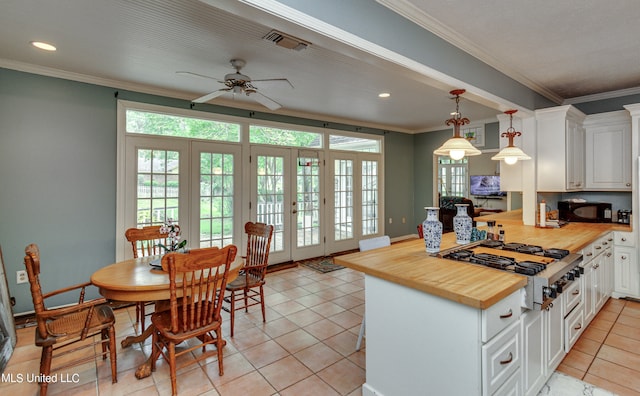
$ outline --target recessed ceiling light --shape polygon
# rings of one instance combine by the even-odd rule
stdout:
[[[391,94],[389,93],[384,92],[386,93],[380,93],[378,96],[381,98],[387,98],[391,96]]]
[[[48,51],[56,51],[57,49],[56,47],[50,44],[43,42],[36,41],[32,41],[31,44],[32,45],[37,48]]]

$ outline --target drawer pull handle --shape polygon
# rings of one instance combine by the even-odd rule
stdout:
[[[513,360],[513,355],[511,351],[507,360],[500,361],[501,366],[502,365],[505,365],[511,363]]]
[[[513,316],[513,313],[511,309],[509,309],[509,312],[505,314],[501,315],[500,316],[501,319],[504,319],[509,318]]]
[[[572,296],[573,294],[574,296],[579,294],[581,292],[578,290],[574,290],[576,291],[572,292]]]
[[[621,258],[622,260],[626,260],[628,258],[624,255],[622,255]]]
[[[591,256],[594,254],[590,252],[585,255],[587,256]]]
[[[594,270],[595,269],[599,268],[600,265],[599,264],[595,264],[594,266]]]
[[[600,250],[601,248],[601,246],[595,246],[595,249]]]
[[[621,240],[622,242],[626,242],[627,241],[626,237],[622,237]]]
[[[578,324],[577,327],[574,327],[574,330],[580,330],[582,326],[580,325],[582,324]]]
[[[607,241],[611,242],[613,239],[614,238],[608,238]]]

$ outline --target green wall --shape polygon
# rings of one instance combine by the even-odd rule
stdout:
[[[10,292],[16,299],[15,314],[33,310],[28,283],[16,285],[15,272],[23,268],[24,247],[33,241],[41,247],[43,289],[49,291],[89,280],[92,272],[115,261],[116,167],[116,108],[117,98],[189,109],[190,102],[47,77],[0,68],[0,245],[3,251]],[[385,232],[392,237],[414,233],[412,206],[413,198],[413,135],[343,124],[328,123],[329,128],[381,135],[385,133],[385,216],[399,219],[386,226]],[[198,105],[197,110],[322,127],[326,122],[209,105]],[[51,302],[56,305],[72,302],[76,297],[67,296]],[[404,225],[400,220],[403,216],[408,220]],[[90,296],[98,296],[95,289]]]

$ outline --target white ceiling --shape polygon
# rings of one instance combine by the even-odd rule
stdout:
[[[255,84],[261,92],[283,105],[276,113],[411,132],[446,128],[444,121],[455,107],[447,91],[453,89],[422,75],[233,0],[206,1],[190,0],[121,0],[99,1],[75,0],[2,0],[0,16],[0,67],[15,69],[184,99],[193,99],[222,87],[213,79],[200,79],[175,73],[187,71],[220,79],[233,71],[228,60],[240,57],[248,62],[242,73],[255,79],[286,78],[293,84],[294,90],[280,85]],[[546,96],[560,102],[564,99],[640,86],[639,60],[640,8],[633,0],[600,1],[596,0],[546,1],[513,0],[508,2],[498,0],[464,1],[394,0],[392,7],[384,0],[379,1]],[[301,52],[284,49],[262,39],[273,28],[313,43]],[[495,119],[499,106],[462,100],[461,113],[473,121]],[[215,99],[209,103],[269,112],[254,101],[228,94]],[[42,52],[28,45],[33,40],[48,41],[59,47],[55,53]],[[387,100],[376,97],[379,92],[392,92]]]

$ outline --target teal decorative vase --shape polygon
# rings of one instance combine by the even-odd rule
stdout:
[[[427,212],[427,216],[423,223],[423,232],[426,250],[427,253],[437,253],[440,251],[440,247],[442,236],[443,224],[438,220],[439,207],[424,207]]]
[[[456,204],[457,209],[457,213],[453,220],[453,225],[456,236],[456,244],[466,244],[470,243],[472,230],[472,220],[467,211],[468,204]]]

